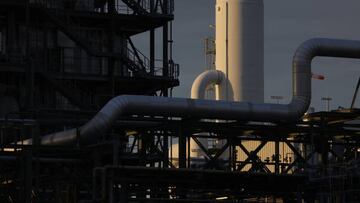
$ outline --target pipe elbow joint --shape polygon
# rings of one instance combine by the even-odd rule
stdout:
[[[205,92],[207,88],[211,85],[216,84],[221,84],[222,81],[224,81],[225,76],[221,71],[217,70],[209,70],[200,74],[194,81],[192,85],[191,92],[191,98],[196,99],[204,99],[205,97]]]
[[[304,115],[307,111],[310,105],[311,98],[305,97],[295,96],[292,100],[288,105],[289,109],[289,120],[294,121],[296,121],[303,117]]]

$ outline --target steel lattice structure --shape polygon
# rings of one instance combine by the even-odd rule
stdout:
[[[336,202],[359,202],[358,193],[360,189],[358,170],[359,142],[359,109],[353,109],[311,113],[293,124],[238,121],[201,120],[190,117],[181,119],[164,117],[136,116],[121,117],[107,134],[99,138],[95,144],[83,145],[79,142],[74,146],[42,146],[37,143],[43,135],[83,125],[110,99],[117,95],[127,94],[168,96],[172,88],[178,85],[178,66],[171,58],[171,22],[173,18],[174,5],[172,0],[86,0],[82,1],[32,0],[2,0],[0,4],[0,72],[0,105],[7,108],[0,108],[0,202],[214,202],[218,201],[229,202]],[[149,31],[149,58],[137,50],[131,36]],[[155,56],[155,29],[161,29],[163,33],[162,58],[159,63]],[[199,138],[208,138],[214,142],[224,142],[221,148],[203,146]],[[202,157],[191,157],[190,140],[194,140],[201,150]],[[21,141],[28,138],[34,139],[34,145],[22,145]]]

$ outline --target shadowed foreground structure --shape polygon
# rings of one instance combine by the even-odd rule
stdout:
[[[65,1],[45,0],[6,0],[0,2],[0,134],[0,202],[201,202],[317,202],[358,202],[360,188],[359,159],[360,111],[354,107],[330,112],[318,112],[302,115],[308,106],[311,95],[310,70],[312,58],[316,56],[329,56],[357,58],[357,41],[344,41],[343,47],[331,40],[316,39],[303,44],[294,61],[294,73],[299,75],[294,87],[295,104],[303,103],[289,117],[270,114],[270,110],[260,116],[257,109],[289,109],[286,105],[258,105],[246,103],[224,103],[227,115],[215,107],[219,102],[164,98],[169,96],[173,87],[179,85],[178,77],[179,67],[172,59],[172,45],[171,22],[173,18],[174,4],[173,0],[69,0]],[[109,103],[106,111],[100,111],[110,99],[126,94],[147,96],[121,96],[117,98],[144,99],[140,106],[125,106],[128,113],[116,113],[117,105]],[[131,39],[135,34],[149,32],[149,57],[142,54]],[[190,138],[195,141],[204,155],[200,158],[190,157]],[[200,141],[204,137],[215,143],[219,141],[225,143],[221,148],[205,147]],[[155,50],[155,29],[162,30],[162,50]],[[162,101],[175,104],[161,107],[157,103]],[[236,108],[247,110],[232,115],[231,111]],[[176,114],[170,109],[175,106],[183,107]],[[324,44],[337,48],[331,51],[323,49]],[[155,59],[155,51],[162,52],[162,59]],[[100,121],[100,128],[91,129],[95,121]],[[271,156],[263,156],[264,151],[271,152]],[[248,147],[249,140],[257,144]],[[251,107],[252,111],[242,107]],[[93,117],[98,118],[88,123]]]

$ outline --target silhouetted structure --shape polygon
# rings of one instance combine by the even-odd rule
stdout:
[[[300,202],[304,200],[308,202],[359,202],[360,181],[358,171],[359,152],[360,112],[355,107],[329,112],[318,112],[307,114],[303,119],[291,124],[209,120],[193,118],[177,118],[133,116],[120,118],[109,132],[98,140],[95,144],[83,145],[79,142],[73,146],[49,146],[39,145],[39,137],[79,126],[91,119],[109,99],[122,94],[169,96],[172,88],[180,84],[177,79],[179,67],[172,59],[171,22],[173,18],[174,0],[0,0],[0,202],[110,202],[214,202],[218,200],[229,202]],[[131,40],[131,36],[149,31],[149,57],[142,54]],[[203,158],[194,159],[190,158],[190,139],[194,139],[204,154]],[[156,59],[155,39],[157,39],[155,29],[162,30],[161,60]],[[212,138],[212,142],[223,141],[222,148],[205,148],[199,138]],[[261,157],[261,150],[273,151],[272,157]],[[22,140],[33,138],[33,145],[23,145]],[[259,141],[257,146],[246,147],[247,141]],[[178,156],[172,156],[175,149]]]

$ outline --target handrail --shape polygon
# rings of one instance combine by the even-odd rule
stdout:
[[[29,0],[30,5],[40,6],[49,9],[64,10],[79,11],[84,12],[107,13],[111,13],[111,9],[109,7],[105,2],[103,5],[97,4],[92,0],[71,1],[49,0]],[[131,0],[121,0],[116,2],[114,6],[114,10],[119,14],[133,14],[135,9],[128,5],[130,4],[139,6],[145,12],[139,14],[153,14],[168,15],[172,15],[174,11],[174,0],[155,0],[155,4],[153,7],[151,4],[151,0],[137,0],[139,1]],[[166,5],[166,8],[163,6]]]
[[[51,8],[58,9],[59,7],[53,5],[60,5],[58,0],[32,0],[33,3],[44,7],[40,7],[54,21],[63,28],[63,32],[70,37],[71,40],[75,41],[80,48],[85,51],[91,56],[88,57],[94,57],[103,60],[103,58],[112,57],[118,53],[106,53],[98,52],[92,48],[90,44],[85,40],[84,42],[84,37],[79,36],[80,31],[70,31],[69,28],[74,28],[78,26],[69,18],[62,19],[64,18],[59,19],[57,15],[58,14],[58,10],[55,12],[46,8]],[[164,76],[163,72],[164,67],[156,68],[156,71],[151,71],[150,63],[150,59],[138,50],[132,43],[130,39],[128,45],[126,48],[125,52],[121,53],[121,57],[114,56],[122,59],[128,65],[131,72],[137,74],[141,74],[153,76]],[[167,62],[169,68],[168,73],[165,77],[175,78],[174,79],[178,78],[179,72],[179,66],[171,60]],[[146,5],[151,1],[147,0],[142,0],[140,5]],[[81,62],[79,58],[74,56],[73,58],[67,58],[67,60],[75,60]],[[174,0],[156,0],[157,3],[165,1],[170,2]],[[69,8],[71,7],[75,8],[77,4],[70,6],[69,5],[65,8]],[[80,2],[87,2],[90,0],[84,0]],[[59,64],[65,64],[61,60]],[[69,47],[63,47],[67,49],[72,49]],[[168,5],[173,6],[173,2]],[[153,6],[158,7],[157,4]],[[55,1],[58,4],[54,4]],[[162,59],[161,61],[162,65],[163,63]],[[100,69],[99,69],[101,74],[101,67]],[[64,60],[65,58],[60,59]]]
[[[84,70],[80,68],[76,70],[77,67],[83,67],[82,61],[99,60],[99,64],[107,64],[100,62],[106,60],[106,57],[88,56],[84,56],[82,48],[72,47],[60,47],[58,48],[49,50],[45,55],[49,57],[47,60],[51,63],[46,71],[55,72],[70,74],[72,73],[77,74],[81,74],[94,75],[103,74],[106,68],[102,67],[95,67],[91,65],[89,70]],[[130,61],[137,67],[143,67],[146,69],[141,69],[151,76],[163,76],[163,60],[159,59],[155,60],[156,64],[154,72],[151,75],[150,66],[150,59],[140,51],[135,48],[139,59],[134,52],[129,46],[127,48],[125,54],[126,58]],[[177,79],[179,75],[179,65],[170,60],[169,62],[169,73],[167,77]],[[67,51],[70,54],[66,54]],[[74,54],[77,52],[79,54]]]

